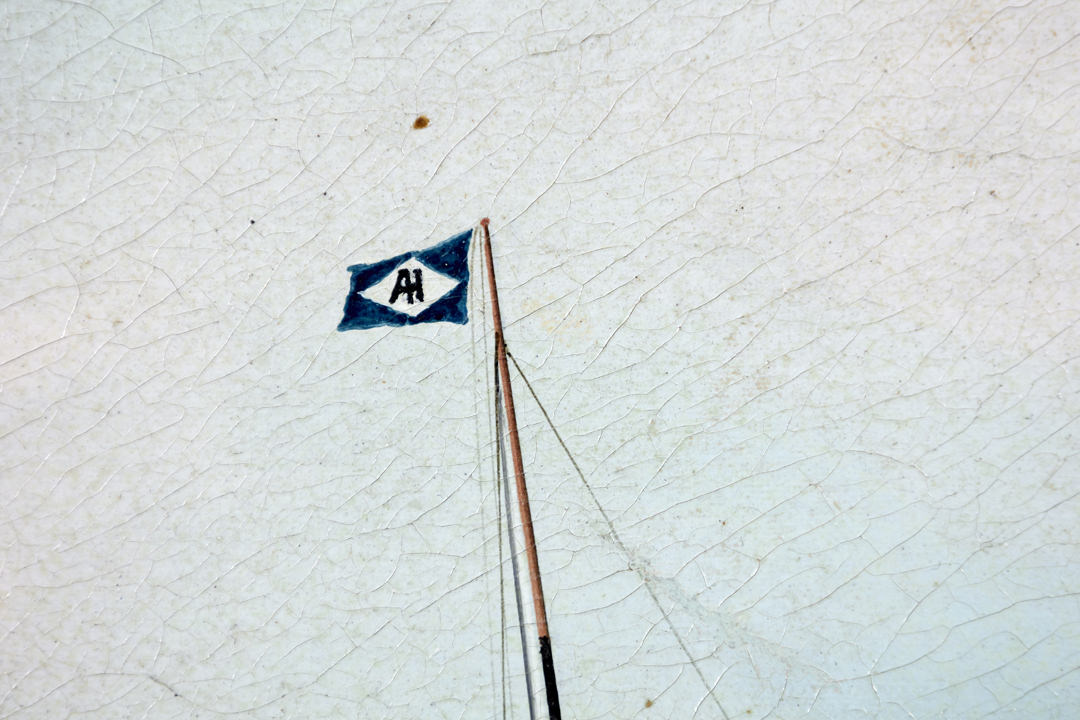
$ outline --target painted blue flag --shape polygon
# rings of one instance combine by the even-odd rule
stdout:
[[[344,305],[344,315],[337,329],[341,331],[386,325],[399,326],[430,322],[467,323],[468,252],[472,233],[470,229],[428,249],[410,252],[372,264],[357,264],[347,268],[352,274],[350,291]]]

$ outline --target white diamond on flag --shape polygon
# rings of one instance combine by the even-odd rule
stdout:
[[[434,270],[414,258],[409,258],[394,269],[382,280],[360,292],[361,297],[415,317],[438,301],[457,286],[460,282]]]

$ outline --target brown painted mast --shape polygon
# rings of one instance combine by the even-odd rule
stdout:
[[[488,217],[480,221],[483,229],[488,282],[490,290],[495,339],[495,350],[503,392],[520,515],[523,529],[539,643],[550,720],[561,720],[561,714],[543,592],[528,495],[525,478],[512,391],[507,360],[492,254]]]

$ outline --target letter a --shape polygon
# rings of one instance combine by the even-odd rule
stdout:
[[[422,302],[424,301],[422,282],[422,274],[419,268],[413,269],[413,279],[410,280],[408,269],[402,268],[398,270],[396,281],[389,300],[389,304],[393,304],[402,293],[405,293],[408,304],[414,304],[414,294],[417,301]]]

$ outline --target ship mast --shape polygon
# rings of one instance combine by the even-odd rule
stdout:
[[[551,644],[528,495],[525,478],[505,345],[493,262],[488,217],[481,221],[484,237],[484,247],[492,306],[496,355],[502,387],[520,515],[523,529],[539,643],[540,653],[550,720],[561,720],[561,714]]]

